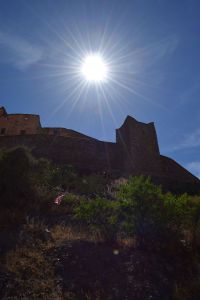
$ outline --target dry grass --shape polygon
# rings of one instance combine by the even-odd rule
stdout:
[[[59,263],[56,252],[61,246],[70,241],[87,241],[93,243],[103,242],[101,235],[96,232],[92,233],[87,232],[87,229],[58,224],[48,229],[47,225],[44,221],[34,218],[26,218],[26,224],[24,224],[20,238],[17,247],[6,254],[4,261],[3,267],[9,271],[12,277],[11,280],[7,286],[5,294],[2,299],[6,300],[23,299],[37,299],[76,300],[81,299],[76,292],[76,290],[63,291],[63,283],[61,278],[59,278],[56,269]],[[182,282],[175,286],[173,297],[174,300],[188,300],[197,299],[200,292],[199,286],[199,280],[195,279],[192,283],[189,283],[184,286]],[[84,295],[83,300],[96,300],[113,299],[111,294],[105,292],[100,285],[96,285],[91,293],[87,291]],[[120,250],[134,247],[136,242],[135,239],[130,239],[119,236],[117,244]],[[88,262],[92,259],[89,255]],[[85,261],[86,252],[83,255]],[[117,247],[114,251],[119,252]],[[67,272],[69,265],[66,265]]]
[[[9,271],[14,273],[19,276],[21,276],[21,274],[25,275],[25,273],[28,273],[30,277],[35,277],[39,279],[39,278],[42,274],[46,275],[48,274],[51,278],[53,275],[53,270],[52,268],[44,257],[44,256],[41,250],[34,248],[33,249],[26,246],[20,246],[22,247],[17,246],[15,250],[10,251],[6,256],[6,266]]]
[[[121,248],[132,248],[136,247],[137,242],[136,239],[137,238],[119,238],[117,241],[117,242]]]
[[[56,264],[59,263],[54,255],[50,254],[56,249],[67,241],[75,241],[79,240],[96,242],[101,240],[97,234],[90,234],[83,230],[75,229],[75,228],[58,224],[54,226],[49,230],[45,222],[38,219],[30,218],[26,218],[26,223],[23,227],[20,234],[18,244],[15,249],[8,252],[3,259],[4,263],[4,268],[12,274],[12,280],[9,287],[6,292],[3,299],[28,299],[55,299],[62,300],[60,299],[76,300],[74,293],[67,293],[63,294],[62,283],[56,273]],[[88,300],[92,298],[88,296]]]
[[[46,257],[41,249],[27,247],[27,246],[18,247],[14,250],[10,251],[6,256],[6,261],[5,266],[14,276],[14,281],[10,290],[8,290],[8,294],[5,298],[7,297],[11,299],[16,296],[20,299],[24,296],[35,299],[39,298],[43,299],[47,299],[48,297],[53,299],[55,294],[56,299],[62,299],[62,288],[57,284],[55,272],[53,264]]]
[[[54,242],[57,246],[67,241],[74,241],[78,240],[96,242],[100,242],[102,241],[102,237],[99,232],[95,232],[91,234],[87,232],[87,231],[83,229],[79,229],[68,226],[56,225],[51,230],[51,235]]]

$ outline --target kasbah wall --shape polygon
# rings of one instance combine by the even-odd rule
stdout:
[[[100,141],[72,130],[63,128],[45,128],[41,127],[39,115],[23,114],[7,114],[5,107],[0,107],[0,147],[6,147],[10,148],[19,145],[29,146],[36,157],[45,157],[59,164],[73,165],[78,171],[89,173],[96,173],[113,174],[117,176],[141,175],[140,174],[151,176],[155,183],[162,184],[166,189],[175,190],[188,191],[192,193],[200,192],[200,181],[189,172],[173,160],[167,157],[160,155],[156,132],[154,123],[142,123],[129,116],[125,120],[122,126],[116,130],[116,143]]]

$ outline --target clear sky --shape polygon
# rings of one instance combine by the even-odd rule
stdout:
[[[102,140],[115,141],[115,128],[120,127],[126,115],[130,115],[143,122],[155,121],[161,153],[173,158],[200,177],[200,103],[199,99],[200,89],[200,0],[99,0],[0,0],[0,104],[6,107],[8,113],[31,113],[40,114],[42,126],[64,127],[73,129]],[[89,53],[100,53],[108,66],[107,80],[99,84],[88,83],[80,72],[82,60]]]

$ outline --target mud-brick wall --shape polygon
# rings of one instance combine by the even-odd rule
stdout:
[[[9,148],[13,147],[17,145],[24,145],[32,149],[33,154],[38,157],[44,157],[49,159],[59,164],[67,164],[74,165],[77,169],[90,172],[107,171],[119,170],[120,155],[118,151],[117,147],[115,143],[104,142],[98,141],[94,139],[86,140],[88,139],[69,138],[60,136],[44,135],[30,135],[28,136],[8,136],[0,137],[0,147],[5,147]]]
[[[0,117],[0,135],[10,136],[12,135],[31,134],[37,134],[40,127],[41,127],[40,122],[39,116],[37,115],[23,114],[13,114],[9,115],[4,115]]]

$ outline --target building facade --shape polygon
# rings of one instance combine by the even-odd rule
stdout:
[[[7,114],[7,113],[4,107],[0,107],[0,135],[3,136],[23,135],[28,134],[38,134],[39,131],[41,127],[40,121],[40,117],[38,115],[26,114]]]

